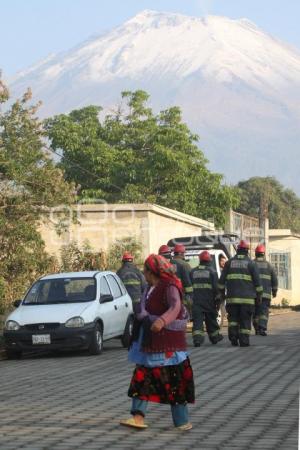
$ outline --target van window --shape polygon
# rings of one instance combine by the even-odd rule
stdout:
[[[216,271],[217,271],[216,260],[217,259],[213,256],[212,255],[211,267]]]
[[[191,255],[190,257],[189,255],[187,260],[189,264],[192,269],[198,266],[199,264],[199,257],[196,255]]]
[[[23,304],[28,305],[56,304],[61,303],[72,303],[93,301],[96,297],[96,282],[95,278],[56,278],[54,279],[37,281],[30,289],[25,298]]]
[[[198,267],[200,263],[199,259],[199,255],[188,255],[188,259],[187,259],[189,264],[192,269]],[[210,255],[212,256],[211,267],[215,270],[217,271],[216,262],[215,256],[214,255]]]

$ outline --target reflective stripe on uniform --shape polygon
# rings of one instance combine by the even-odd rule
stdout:
[[[189,287],[185,287],[184,289],[186,293],[192,293],[193,291],[193,287],[191,286]]]
[[[263,287],[262,286],[258,286],[257,285],[256,290],[258,293],[263,292]]]
[[[251,298],[252,299],[246,298],[227,298],[226,301],[227,304],[245,304],[254,305],[255,301],[255,300]]]
[[[212,289],[212,286],[210,284],[206,283],[195,283],[194,285],[193,283],[193,288],[196,289]]]
[[[225,289],[225,285],[218,283],[218,285],[217,285],[219,289]]]
[[[268,299],[268,300],[271,299],[271,294],[263,292],[263,298]]]
[[[264,315],[260,315],[259,318],[261,320],[268,320],[268,317]]]
[[[140,281],[133,279],[127,279],[129,280],[124,280],[123,283],[125,286],[128,285],[140,285],[141,283]]]
[[[228,274],[227,279],[228,280],[241,280],[252,281],[252,279],[251,275],[236,273],[231,273],[233,274]]]
[[[195,336],[199,335],[204,336],[205,334],[205,332],[201,330],[196,330],[192,332],[192,336]]]
[[[260,278],[263,279],[271,280],[271,275],[267,274],[261,274],[260,272]]]
[[[228,322],[228,327],[234,327],[238,326],[238,322],[232,321],[230,322]]]
[[[250,335],[251,334],[251,330],[245,329],[240,329],[240,334],[245,334]]]

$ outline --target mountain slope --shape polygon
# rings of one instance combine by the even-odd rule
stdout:
[[[285,184],[300,192],[298,180],[298,169],[292,161],[297,155],[299,138],[300,104],[300,56],[298,52],[266,34],[246,19],[232,20],[222,17],[193,18],[177,14],[163,13],[147,10],[106,34],[91,39],[65,53],[50,56],[35,66],[19,73],[10,85],[13,95],[20,95],[28,85],[32,87],[36,99],[41,99],[44,105],[40,113],[45,116],[67,111],[89,104],[99,104],[109,108],[118,101],[122,90],[146,89],[151,95],[152,106],[156,109],[176,104],[182,107],[185,119],[193,130],[199,133],[201,138],[200,145],[211,162],[211,169],[225,173],[227,181],[234,181],[254,175],[275,175]]]

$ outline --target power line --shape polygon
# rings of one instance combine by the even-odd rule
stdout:
[[[75,167],[77,167],[81,169],[81,170],[94,177],[95,180],[98,181],[102,179],[97,175],[79,164],[78,163],[73,161],[69,158],[64,155],[62,155],[58,152],[50,147],[47,147],[47,150],[55,154],[61,158],[63,158],[69,163]],[[118,186],[114,184],[110,183],[109,182],[109,186],[116,188],[119,191],[123,190]]]
[[[69,158],[64,155],[63,154],[63,158],[70,164],[74,167],[78,168],[82,171],[86,173],[91,176],[97,181],[101,180],[101,179],[98,175],[93,172],[92,172],[79,164],[73,161]],[[23,182],[42,187],[44,188],[49,187],[50,183],[47,184],[49,185],[39,183],[35,181],[33,181],[28,178],[19,178],[19,181]],[[46,148],[46,149],[56,155],[62,158],[61,154],[55,150],[49,147]],[[110,182],[109,186],[113,187],[119,191],[121,191],[120,187],[111,183]],[[9,164],[9,162],[3,161],[1,161],[0,164]],[[22,167],[18,166],[19,169],[22,169]]]

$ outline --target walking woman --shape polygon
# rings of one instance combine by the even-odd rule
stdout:
[[[136,314],[136,322],[139,326],[135,328],[132,345],[129,351],[129,361],[134,362],[136,366],[129,387],[128,394],[132,399],[131,418],[119,422],[123,425],[141,429],[149,427],[144,423],[148,402],[171,404],[171,411],[174,425],[177,429],[185,431],[191,429],[192,425],[189,421],[187,403],[194,403],[194,388],[193,371],[186,350],[185,332],[188,315],[182,301],[182,284],[175,274],[175,268],[163,256],[151,254],[146,260],[144,267],[144,275],[149,286],[146,290],[141,301],[139,310]]]

